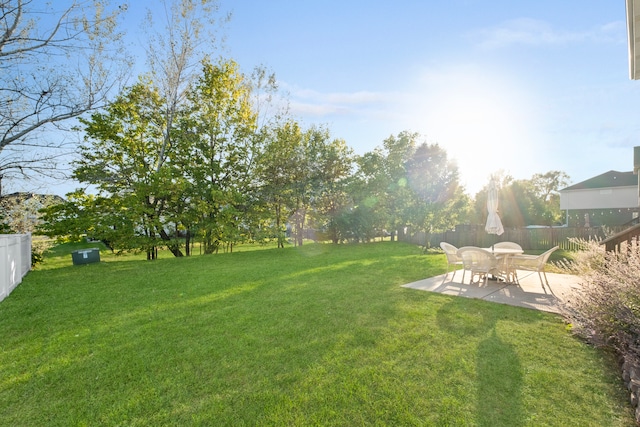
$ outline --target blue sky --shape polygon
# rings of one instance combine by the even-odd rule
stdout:
[[[635,108],[640,98],[640,81],[629,80],[625,0],[508,0],[400,0],[392,1],[334,0],[221,0],[221,8],[234,14],[223,32],[227,39],[220,55],[234,59],[247,73],[260,64],[276,73],[282,89],[288,92],[292,115],[304,126],[326,125],[334,138],[341,138],[360,155],[382,145],[384,139],[406,130],[420,133],[426,142],[440,144],[459,167],[462,182],[471,196],[488,183],[490,174],[501,170],[517,179],[530,179],[533,174],[556,170],[567,172],[573,184],[610,170],[630,171],[633,167],[633,147],[640,144],[640,125]],[[127,20],[131,41],[144,39],[136,34],[149,1],[131,4]],[[144,66],[144,54],[140,55],[140,66]]]
[[[289,95],[293,115],[304,124],[327,124],[335,138],[343,138],[359,155],[382,145],[383,140],[404,130],[419,132],[428,143],[439,143],[458,164],[463,182],[471,196],[486,184],[491,173],[502,170],[518,179],[529,179],[534,174],[558,169],[568,173],[573,184],[609,170],[633,170],[633,147],[640,144],[640,125],[635,108],[640,98],[640,82],[628,78],[625,1],[580,0],[496,1],[459,0],[435,1],[259,1],[238,0],[222,4],[234,13],[226,31],[226,53],[248,70],[259,63],[272,69]]]

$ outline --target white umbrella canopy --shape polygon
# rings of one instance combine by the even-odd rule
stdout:
[[[500,235],[504,233],[504,229],[500,218],[498,214],[498,188],[497,184],[493,178],[489,185],[489,189],[487,199],[487,205],[488,215],[485,229],[486,233]]]

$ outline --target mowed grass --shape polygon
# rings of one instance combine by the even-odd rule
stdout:
[[[446,271],[444,254],[422,254],[419,248],[402,243],[385,242],[362,245],[315,245],[151,261],[103,255],[103,263],[72,267],[69,245],[53,250],[42,267],[29,273],[22,284],[0,304],[0,425],[23,426],[162,426],[166,425],[349,426],[379,425],[400,426],[619,426],[634,425],[627,398],[610,357],[573,337],[559,316],[520,308],[402,288],[403,284]]]

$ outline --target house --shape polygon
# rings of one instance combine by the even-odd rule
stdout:
[[[570,227],[581,226],[606,226],[627,225],[639,217],[640,195],[640,188],[638,184],[638,173],[640,169],[640,147],[634,147],[634,170],[629,172],[610,171],[571,186],[560,190],[560,209],[566,212],[566,225]],[[640,0],[626,0],[627,29],[629,56],[629,77],[633,80],[640,80]]]
[[[638,217],[639,207],[638,175],[632,171],[622,172],[612,170],[602,174],[560,190],[560,209],[566,212],[566,224],[570,227],[614,226],[627,224]]]
[[[15,232],[24,233],[33,232],[38,224],[40,216],[39,210],[50,205],[64,202],[64,199],[56,195],[50,195],[22,192],[17,192],[8,195],[0,196],[0,229],[3,229],[3,223]]]

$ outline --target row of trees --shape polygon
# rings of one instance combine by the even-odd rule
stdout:
[[[499,200],[499,211],[504,227],[521,227],[529,225],[559,225],[563,223],[563,216],[560,210],[560,199],[559,190],[569,185],[570,179],[568,175],[561,171],[549,171],[545,173],[534,174],[531,179],[515,180],[512,176],[499,172],[495,176],[500,185]],[[473,214],[469,219],[469,223],[480,224],[486,216],[487,188],[483,188],[475,197]]]
[[[89,185],[93,192],[79,190],[69,195],[66,202],[48,208],[45,230],[48,234],[80,236],[86,234],[103,240],[114,249],[144,249],[152,260],[160,246],[167,246],[175,256],[189,255],[191,239],[196,236],[207,254],[217,251],[221,246],[247,240],[277,239],[279,246],[283,246],[288,233],[298,245],[313,232],[332,242],[369,240],[386,229],[395,230],[401,225],[412,225],[421,229],[448,227],[462,219],[469,201],[458,184],[458,171],[441,147],[419,142],[419,135],[405,132],[384,141],[383,147],[361,156],[356,156],[343,140],[332,138],[328,130],[319,126],[306,129],[290,118],[273,117],[269,120],[261,120],[255,90],[265,87],[263,71],[245,77],[234,61],[222,60],[214,64],[205,59],[198,77],[189,85],[184,102],[173,107],[170,125],[165,110],[169,102],[151,80],[144,79],[129,88],[103,110],[80,122],[86,138],[73,171],[74,178]]]
[[[128,89],[105,109],[81,121],[86,140],[74,169],[74,178],[92,187],[94,195],[81,189],[69,195],[67,201],[47,209],[45,232],[52,235],[90,236],[104,240],[113,250],[143,249],[152,260],[161,246],[167,246],[175,256],[189,255],[192,238],[199,240],[206,254],[239,242],[276,240],[281,248],[288,236],[300,246],[306,237],[333,241],[367,241],[386,232],[407,228],[424,231],[441,231],[462,223],[483,223],[486,217],[486,189],[471,200],[459,185],[458,169],[441,146],[422,142],[418,134],[405,131],[384,140],[381,147],[357,157],[343,140],[332,138],[327,128],[313,127],[306,129],[290,118],[260,119],[256,89],[265,87],[263,71],[245,77],[235,62],[223,59],[214,64],[205,59],[200,74],[189,87],[183,103],[174,108],[171,127],[163,110],[167,103],[151,80],[142,80]],[[556,189],[568,179],[562,171],[536,175],[530,180],[518,180],[502,175],[502,218],[506,226],[556,223],[560,218]]]

